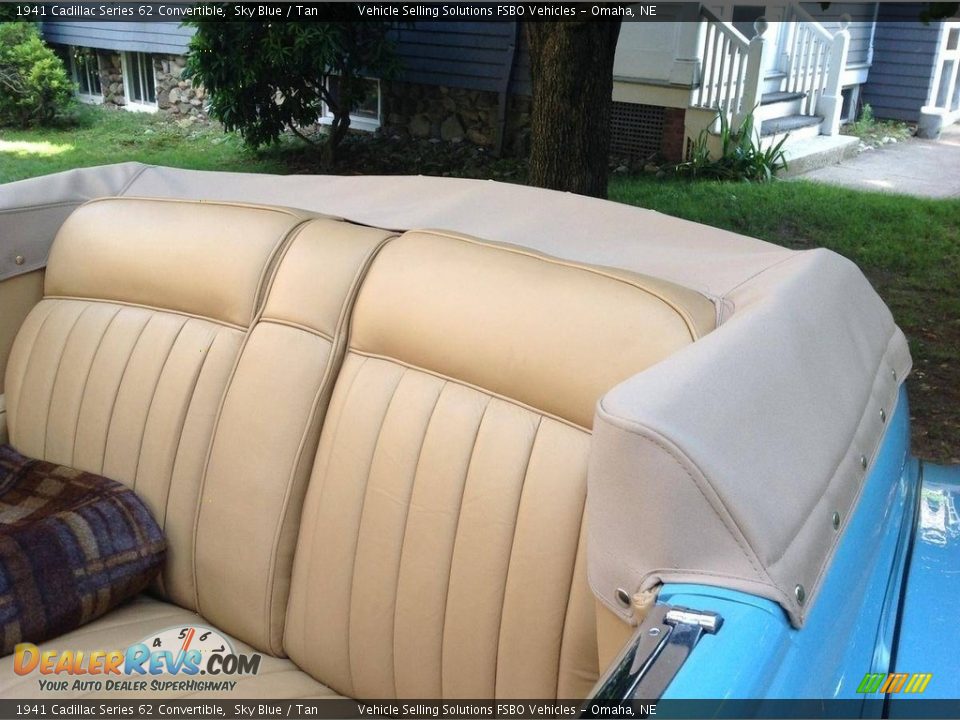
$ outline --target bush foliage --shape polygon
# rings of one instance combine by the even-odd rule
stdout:
[[[770,181],[779,172],[788,168],[784,148],[786,136],[775,144],[763,147],[759,132],[755,127],[755,121],[752,113],[745,118],[739,130],[734,131],[724,113],[719,113],[720,131],[720,153],[716,158],[709,148],[709,129],[704,129],[690,148],[688,159],[675,167],[676,175],[696,179],[712,179],[734,181],[763,182]]]
[[[208,94],[211,114],[223,123],[226,129],[238,131],[249,146],[256,147],[276,142],[284,131],[315,125],[326,106],[333,116],[327,147],[331,156],[348,131],[351,109],[364,100],[369,85],[363,81],[363,76],[389,77],[394,67],[394,56],[388,34],[391,25],[385,22],[262,23],[230,22],[198,22],[190,46],[185,74],[204,86]]]
[[[52,124],[65,112],[72,102],[73,86],[62,61],[42,40],[35,24],[21,22],[0,23],[0,124],[21,127]]]

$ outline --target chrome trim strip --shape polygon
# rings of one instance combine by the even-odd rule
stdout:
[[[660,697],[704,633],[715,634],[722,628],[723,620],[717,613],[663,605],[655,605],[612,664],[606,670],[591,692],[590,698],[581,711],[581,717],[592,717],[588,710],[594,705],[618,705],[638,701],[656,700]]]

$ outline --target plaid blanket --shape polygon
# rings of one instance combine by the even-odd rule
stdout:
[[[122,484],[97,475],[22,456],[5,444],[0,447],[0,655],[10,654],[18,642],[39,643],[86,624],[144,589],[159,572],[165,554],[165,540],[161,530],[136,494]]]

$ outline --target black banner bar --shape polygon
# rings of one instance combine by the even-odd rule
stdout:
[[[483,21],[605,20],[616,19],[629,22],[696,20],[698,3],[680,2],[648,3],[534,2],[248,2],[85,2],[68,0],[61,2],[3,2],[6,19],[51,22],[133,22],[238,21],[301,22],[324,21],[378,21],[413,22],[478,20]]]

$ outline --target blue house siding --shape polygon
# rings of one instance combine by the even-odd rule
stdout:
[[[452,22],[430,23],[422,22],[398,26],[394,34],[401,63],[400,81],[497,92],[502,89],[504,73],[511,69],[510,46],[520,42],[515,48],[510,83],[510,93],[530,94],[529,59],[522,33],[516,33],[516,23],[490,22]],[[46,22],[43,27],[44,37],[52,43],[112,50],[184,55],[195,29],[172,22]]]
[[[874,21],[878,10],[877,3],[844,3],[832,2],[825,8],[818,2],[805,2],[800,5],[830,32],[835,34],[840,28],[840,18],[845,14],[850,16],[851,22],[848,28],[850,35],[850,44],[848,54],[848,67],[869,65],[871,60],[871,42],[874,30]]]
[[[918,4],[881,3],[874,43],[874,61],[868,80],[863,89],[863,101],[870,104],[877,117],[917,122],[920,109],[927,101],[934,71],[934,66],[942,25],[939,21],[926,24],[918,20]]]
[[[511,71],[510,47],[514,46],[510,84],[510,92],[529,95],[530,89],[528,56],[522,33],[517,33],[515,23],[490,22],[433,22],[399,26],[395,32],[397,51],[401,65],[399,81],[497,92],[502,91],[505,73]]]
[[[183,27],[174,22],[44,22],[42,30],[48,42],[59,44],[97,48],[97,49],[180,55],[186,53],[188,43],[194,32],[193,28]]]

